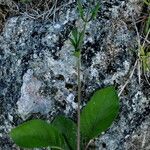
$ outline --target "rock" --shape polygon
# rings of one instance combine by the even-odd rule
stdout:
[[[28,115],[32,113],[38,113],[36,112],[44,113],[48,113],[52,106],[53,106],[50,99],[49,100],[39,94],[40,86],[41,88],[42,83],[33,76],[33,71],[31,70],[27,70],[27,73],[24,74],[23,79],[23,84],[21,88],[21,96],[17,103],[18,107],[18,113],[24,118]]]
[[[71,31],[75,25],[79,27],[83,25],[81,20],[77,18],[75,6],[67,8],[67,12],[65,7],[60,11],[56,22],[41,20],[34,20],[24,15],[9,18],[6,23],[3,31],[0,36],[0,112],[0,150],[17,150],[17,146],[15,146],[8,136],[8,132],[14,127],[28,119],[39,118],[51,121],[57,114],[63,114],[76,120],[77,98],[77,78],[76,59],[73,55],[73,48],[70,43],[69,39]],[[136,49],[137,44],[136,39],[136,35],[132,21],[132,12],[134,8],[138,8],[134,14],[136,16],[140,15],[140,5],[135,1],[128,1],[117,0],[113,1],[103,1],[101,5],[101,9],[96,20],[90,22],[87,27],[82,54],[82,72],[81,76],[82,84],[82,106],[85,105],[94,91],[108,85],[114,84],[119,92],[125,83],[132,68],[135,62],[135,56],[131,49]],[[120,97],[120,114],[112,126],[107,132],[96,139],[95,144],[97,149],[118,150],[134,149],[142,150],[148,148],[149,136],[149,125],[150,121],[148,118],[150,108],[149,107],[150,100],[149,93],[150,88],[144,80],[140,85],[138,79],[136,72]],[[141,144],[135,142],[139,140]]]

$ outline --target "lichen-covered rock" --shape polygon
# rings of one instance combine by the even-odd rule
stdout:
[[[56,22],[40,20],[34,20],[26,16],[18,16],[9,18],[3,31],[0,36],[0,119],[0,150],[16,150],[17,146],[13,144],[8,135],[9,130],[21,123],[25,120],[33,118],[39,118],[51,121],[57,114],[64,114],[76,120],[77,98],[77,82],[76,59],[73,55],[73,48],[70,43],[69,39],[71,31],[75,25],[79,27],[83,25],[81,20],[77,16],[75,5],[70,6],[72,7],[67,6],[60,10],[59,14]],[[82,54],[82,72],[81,76],[82,84],[82,107],[86,104],[93,92],[97,89],[113,84],[115,85],[119,92],[127,80],[135,62],[135,58],[132,49],[136,49],[136,35],[132,21],[132,11],[137,8],[133,15],[140,16],[140,5],[135,1],[131,1],[127,2],[122,0],[117,0],[113,1],[101,1],[101,9],[96,20],[90,22],[87,27]],[[143,78],[141,85],[139,84],[136,70],[131,80],[120,97],[120,114],[109,130],[95,141],[96,149],[106,150],[128,150],[132,149],[141,150],[148,150],[149,146],[149,128],[150,120],[148,119],[150,98],[149,92],[150,88]],[[136,140],[140,141],[137,144]]]
[[[51,108],[52,107],[53,107],[51,100],[52,99],[48,99],[48,97],[41,96],[39,92],[40,88],[42,85],[42,83],[33,76],[33,71],[31,70],[27,70],[27,73],[24,74],[23,79],[23,84],[21,88],[21,96],[17,103],[18,107],[18,113],[24,118],[29,114],[38,112],[43,113],[48,113]]]

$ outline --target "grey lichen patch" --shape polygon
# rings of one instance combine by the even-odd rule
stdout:
[[[144,92],[138,91],[134,96],[132,99],[133,105],[132,103],[133,111],[134,112],[139,112],[144,111],[146,105],[147,106],[148,106],[150,102],[150,97],[148,100],[143,93]]]
[[[18,107],[18,111],[22,118],[25,119],[29,114],[34,113],[40,112],[42,114],[46,114],[50,111],[51,107],[53,107],[52,101],[49,97],[45,97],[41,95],[40,96],[39,90],[41,86],[42,83],[33,76],[33,71],[31,70],[27,70],[23,77],[23,84],[21,88],[21,96],[17,103]]]
[[[148,118],[146,118],[145,122],[144,120],[140,127],[138,127],[138,129],[134,132],[132,136],[127,136],[126,138],[125,149],[132,150],[149,150],[150,148],[150,133],[149,135],[150,131],[150,119]]]
[[[76,73],[76,59],[73,55],[72,47],[71,47],[70,43],[67,43],[70,41],[66,41],[66,42],[59,53],[58,52],[59,58],[59,60],[54,60],[51,51],[45,51],[45,53],[43,53],[42,60],[40,57],[36,57],[35,60],[30,62],[29,65],[32,69],[28,69],[26,73],[24,74],[23,79],[23,84],[21,88],[21,97],[18,101],[17,103],[18,107],[18,111],[22,118],[26,118],[30,116],[32,113],[36,113],[39,112],[43,114],[47,113],[51,111],[51,109],[56,101],[60,103],[60,104],[64,101],[66,101],[66,113],[69,114],[68,110],[71,110],[71,108],[76,109],[76,103],[75,105],[74,100],[72,97],[75,97],[75,91],[73,94],[69,93],[73,91],[67,90],[66,83],[75,84],[76,84],[76,76],[74,76]],[[71,106],[73,102],[74,106]],[[71,82],[73,81],[74,83]]]
[[[72,109],[76,109],[76,104],[74,103],[74,99],[71,97],[75,97],[76,91],[73,91],[74,86],[77,84],[76,65],[76,59],[74,55],[73,54],[73,50],[70,44],[69,40],[67,40],[64,44],[60,51],[56,52],[59,57],[59,59],[54,59],[51,51],[49,50],[48,50],[43,53],[42,60],[40,57],[36,58],[36,60],[30,63],[31,68],[32,67],[34,76],[39,80],[43,81],[40,90],[41,95],[47,96],[55,103],[60,103],[60,105],[65,105],[63,104],[65,101],[66,105],[66,112],[64,109],[64,111],[67,115]],[[65,85],[69,84],[73,86],[70,89]],[[72,107],[72,102],[74,105],[74,107]],[[72,96],[70,97],[69,95],[71,94]],[[49,110],[51,110],[50,107]]]
[[[69,79],[69,78],[72,74],[76,74],[76,59],[73,55],[73,50],[69,42],[69,40],[65,42],[63,47],[62,47],[61,51],[60,51],[57,53],[59,57],[59,60],[56,60],[52,59],[50,55],[46,55],[45,58],[46,56],[46,62],[48,63],[48,67],[52,70],[55,76],[60,75],[64,76],[65,78],[66,83]]]

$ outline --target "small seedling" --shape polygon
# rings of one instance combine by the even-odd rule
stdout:
[[[95,19],[96,16],[98,12],[100,4],[98,2],[97,4],[91,11],[91,13],[89,13],[85,14],[84,11],[83,7],[80,1],[78,0],[77,2],[79,14],[80,14],[80,18],[82,19],[84,26],[83,24],[83,29],[80,30],[82,31],[78,31],[78,30],[76,27],[72,32],[72,38],[70,38],[71,43],[74,48],[74,54],[77,58],[77,65],[78,81],[78,108],[77,113],[78,117],[77,124],[77,150],[80,150],[81,137],[80,134],[80,110],[81,94],[81,81],[80,77],[81,63],[81,55],[83,43],[83,41],[85,34],[86,27],[89,22],[93,19]]]
[[[81,93],[81,81],[80,77],[81,67],[81,55],[83,43],[86,27],[88,22],[95,18],[99,9],[99,3],[91,11],[91,13],[85,15],[84,10],[80,1],[78,1],[78,8],[80,16],[83,22],[83,29],[79,30],[78,28],[74,28],[72,32],[72,36],[69,40],[74,48],[74,55],[76,56],[77,60],[78,85],[78,107],[77,124],[70,119],[63,116],[58,116],[50,123],[37,119],[28,121],[11,130],[10,135],[11,137],[18,146],[26,148],[33,148],[50,147],[51,149],[68,150],[83,150],[83,149],[87,150],[91,139],[92,139],[98,136],[109,128],[114,120],[118,114],[119,110],[119,99],[116,91],[113,86],[109,86],[105,88],[96,91],[91,98],[85,107],[80,111]]]

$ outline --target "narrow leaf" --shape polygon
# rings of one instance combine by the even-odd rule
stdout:
[[[96,91],[89,102],[88,103],[83,109],[82,113],[81,114],[81,131],[84,136],[88,142],[91,138],[92,139],[97,136],[110,127],[110,126],[118,114],[119,108],[119,99],[117,95],[117,93],[113,86],[112,86]]]
[[[99,10],[100,6],[100,4],[98,2],[97,4],[94,8],[91,13],[91,19],[89,20],[95,19]]]
[[[70,150],[76,150],[76,139],[77,127],[75,123],[71,120],[63,116],[59,116],[57,117],[56,117],[52,123],[57,129],[61,131],[62,135],[63,135],[66,142]]]
[[[74,28],[72,32],[72,35],[74,39],[75,43],[77,43],[78,39],[78,29],[76,28]]]
[[[78,45],[80,46],[82,44],[84,37],[84,31],[83,31],[79,33]]]
[[[75,50],[77,46],[76,45],[75,41],[71,38],[70,37],[70,41],[72,45],[74,48]]]
[[[84,20],[84,10],[82,5],[80,1],[81,0],[78,0],[77,3],[78,8],[81,19]]]
[[[26,148],[38,148],[51,146],[54,147],[64,148],[64,140],[61,134],[56,128],[49,124],[44,121],[36,119],[37,120],[34,120],[28,121],[11,130],[10,135],[11,137],[18,146]]]

